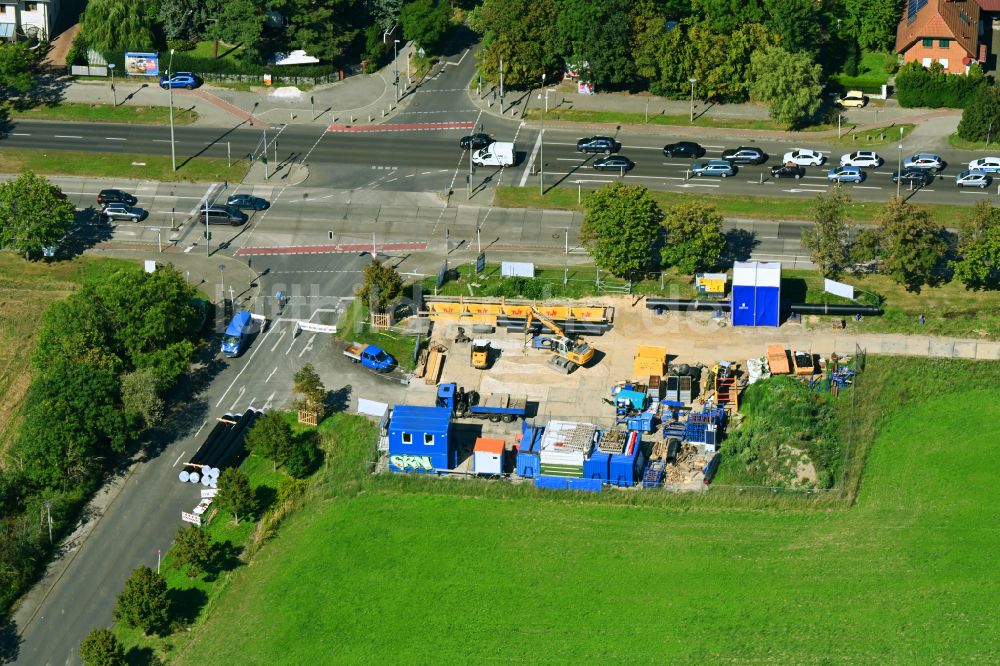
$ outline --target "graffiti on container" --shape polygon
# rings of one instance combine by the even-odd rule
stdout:
[[[432,470],[431,456],[399,455],[394,455],[390,457],[390,464],[399,469],[407,469],[412,468],[416,470]]]

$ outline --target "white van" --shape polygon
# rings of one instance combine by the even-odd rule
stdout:
[[[500,166],[504,167],[513,166],[515,162],[515,150],[514,143],[510,142],[495,142],[486,147],[474,152],[472,156],[472,161],[475,165],[484,166]]]

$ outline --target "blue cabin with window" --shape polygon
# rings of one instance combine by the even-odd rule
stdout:
[[[412,472],[433,473],[438,470],[450,470],[457,466],[457,450],[452,443],[451,420],[451,410],[444,407],[435,407],[396,405],[392,412],[388,428],[388,439],[389,469],[396,472]]]

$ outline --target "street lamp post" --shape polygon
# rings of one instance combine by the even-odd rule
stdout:
[[[539,175],[539,181],[540,195],[544,195],[544,124],[545,116],[547,113],[547,89],[545,92],[545,102],[541,125],[539,141],[540,150]],[[542,88],[545,89],[546,74],[542,73]]]
[[[690,123],[693,124],[694,118],[694,88],[697,81],[696,77],[690,77],[689,81],[691,85],[690,111]]]
[[[900,198],[901,167],[902,141],[904,131],[904,127],[900,127],[900,141],[898,145],[897,177],[896,197]]]
[[[224,276],[225,264],[218,264],[218,268],[220,271],[220,284],[221,292],[222,296],[223,306],[225,306],[225,293]]]
[[[395,95],[396,103],[399,104],[399,83],[398,60],[398,49],[399,39],[394,39],[394,77]]]
[[[842,118],[843,118],[842,114],[838,114],[838,139],[842,138],[841,137],[842,131]]]
[[[170,58],[168,64],[167,80],[168,86],[170,135],[172,168],[173,172],[177,170],[176,162],[175,139],[174,128],[172,92],[173,88],[172,81],[172,60],[175,50],[171,48],[170,53]]]
[[[112,63],[107,64],[111,74],[111,89],[113,96],[113,107],[117,107],[116,90],[114,80],[114,73],[115,65],[116,64]]]

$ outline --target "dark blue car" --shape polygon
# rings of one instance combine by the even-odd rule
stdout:
[[[159,86],[164,89],[173,88],[184,88],[189,90],[199,87],[202,82],[197,76],[190,72],[176,72],[171,76],[161,75]]]

